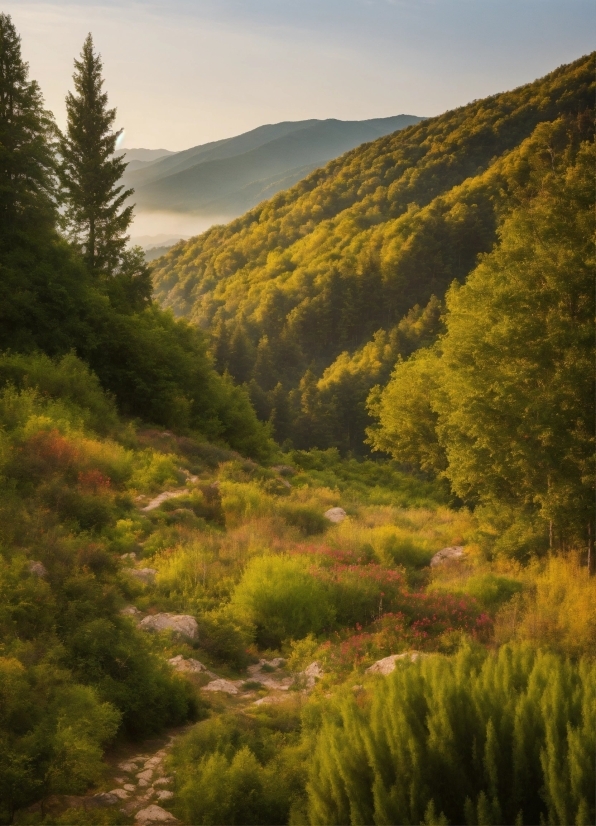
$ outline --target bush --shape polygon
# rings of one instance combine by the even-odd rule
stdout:
[[[304,536],[309,536],[324,533],[331,524],[320,511],[312,507],[301,505],[289,504],[278,510],[288,524],[298,528]]]
[[[318,634],[333,621],[334,611],[324,584],[310,574],[310,562],[299,557],[275,556],[255,557],[249,562],[232,598],[232,604],[237,611],[248,618],[255,625],[257,642],[264,647],[278,647],[283,640],[301,638],[310,633]]]
[[[595,818],[594,753],[596,746],[596,667],[589,659],[575,663],[522,646],[505,646],[496,654],[465,648],[453,659],[436,655],[414,663],[400,663],[392,675],[376,680],[371,687],[370,700],[356,700],[351,689],[323,708],[304,737],[315,746],[309,767],[308,798],[308,822],[313,824],[376,823],[421,823],[433,805],[429,822],[481,824],[593,823]]]

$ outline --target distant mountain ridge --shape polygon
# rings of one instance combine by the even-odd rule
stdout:
[[[134,199],[138,210],[165,210],[207,215],[235,217],[282,190],[292,186],[316,168],[358,146],[420,122],[423,118],[408,114],[362,121],[312,120],[265,125],[232,138],[220,140],[149,160],[143,160],[135,149],[130,151],[131,161],[124,177],[125,184],[135,189]]]

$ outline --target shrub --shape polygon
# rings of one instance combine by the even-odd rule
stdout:
[[[289,504],[278,510],[287,523],[299,529],[303,535],[308,536],[324,533],[330,524],[321,511],[313,507],[295,504]]]
[[[248,617],[255,625],[257,642],[264,647],[278,647],[283,640],[301,638],[310,633],[319,633],[333,621],[334,611],[324,584],[310,573],[310,561],[298,557],[276,556],[262,556],[254,558],[249,562],[232,598],[232,605],[242,614]]]

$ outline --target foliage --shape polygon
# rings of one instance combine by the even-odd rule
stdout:
[[[596,682],[593,663],[584,659],[578,664],[522,646],[505,646],[495,655],[464,647],[454,660],[436,655],[415,663],[400,664],[391,676],[379,680],[362,700],[346,692],[320,711],[309,735],[314,749],[307,786],[309,823],[333,824],[386,822],[415,823],[423,821],[430,807],[448,823],[495,824],[519,822],[590,823],[594,817],[593,757],[595,744],[594,693]]]
[[[541,191],[532,201],[513,211],[501,227],[499,246],[484,258],[463,287],[452,287],[447,297],[446,331],[437,348],[398,366],[386,391],[371,404],[382,425],[369,435],[376,448],[390,450],[397,459],[444,472],[456,492],[465,499],[537,512],[562,544],[581,536],[591,518],[593,501],[593,442],[594,394],[592,372],[594,337],[593,250],[593,147],[584,142],[576,153],[568,150],[555,170],[544,177]]]
[[[589,55],[523,87],[469,104],[353,150],[226,226],[219,226],[169,251],[152,268],[159,302],[211,331],[217,367],[249,385],[252,399],[262,419],[270,420],[280,444],[288,440],[297,448],[337,446],[342,452],[361,452],[366,419],[365,398],[371,386],[385,382],[399,354],[406,359],[415,348],[429,344],[441,329],[437,309],[452,280],[463,281],[476,265],[478,255],[489,251],[497,239],[496,230],[509,210],[540,190],[542,178],[563,143],[590,139],[593,129],[594,55]],[[556,123],[555,136],[540,132],[541,125]]]

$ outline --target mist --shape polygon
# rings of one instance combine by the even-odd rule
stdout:
[[[206,217],[185,213],[165,211],[141,211],[136,213],[130,231],[132,244],[139,244],[143,246],[157,245],[173,238],[188,238],[199,234],[205,231],[215,224],[227,223],[231,220],[230,216],[218,216]]]

